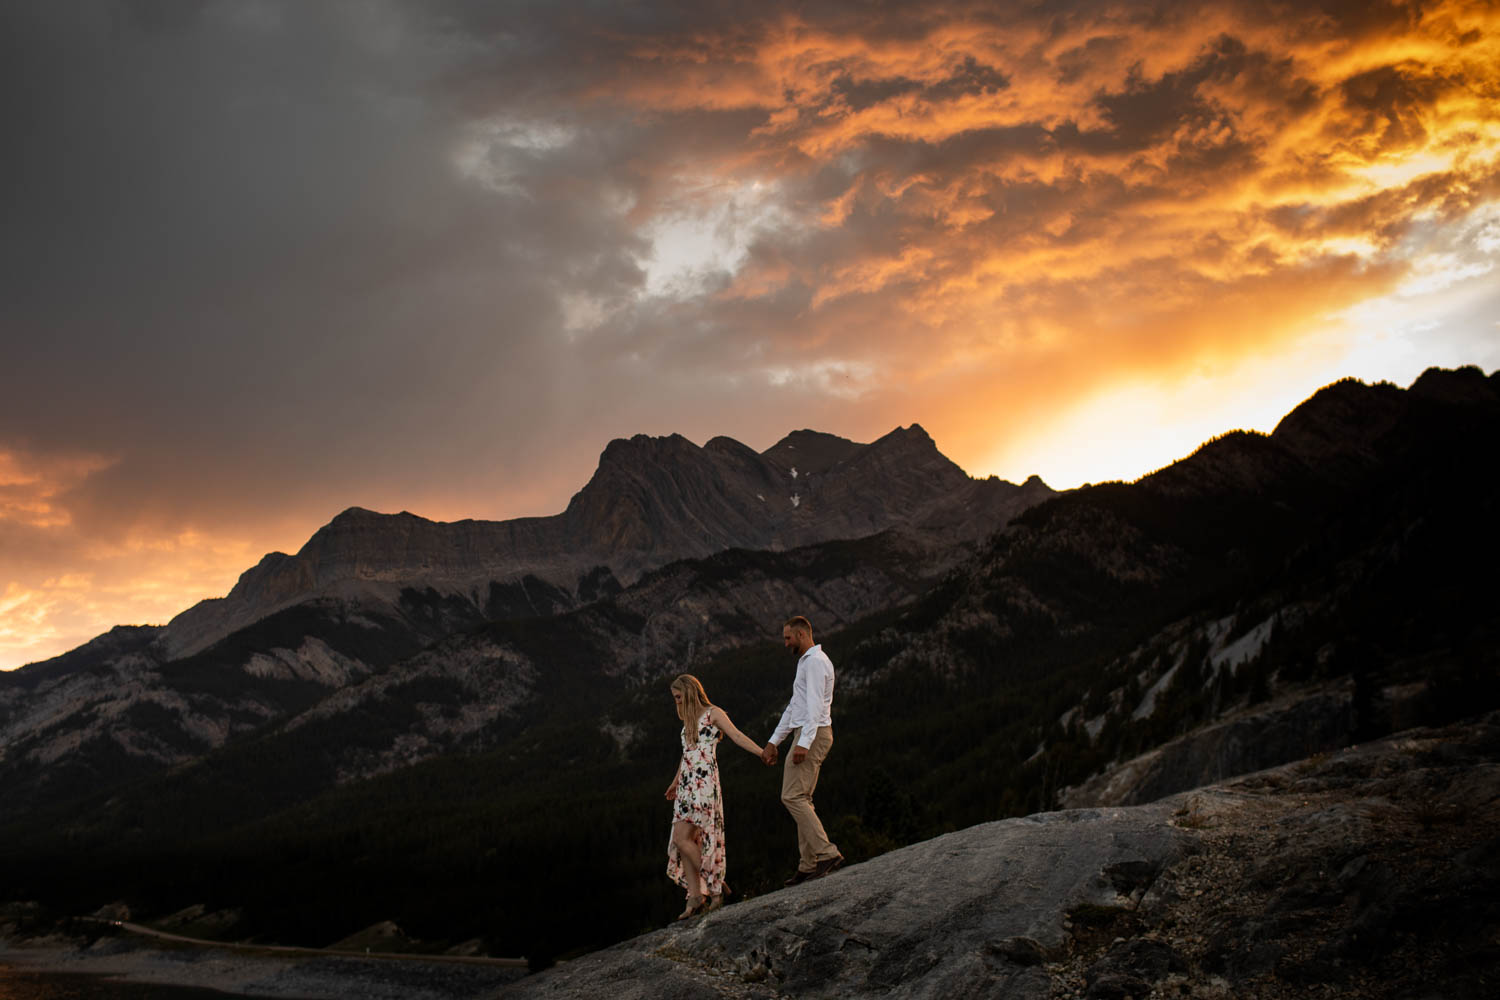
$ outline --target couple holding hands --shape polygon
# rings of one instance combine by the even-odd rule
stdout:
[[[672,834],[668,849],[667,875],[686,890],[686,907],[678,920],[720,907],[727,895],[723,800],[715,749],[723,734],[771,767],[779,760],[778,745],[790,734],[795,744],[785,763],[781,799],[798,826],[799,867],[785,884],[789,886],[828,874],[842,864],[843,857],[829,840],[811,802],[820,768],[832,745],[831,707],[834,684],[833,664],[815,641],[807,618],[795,615],[783,627],[784,645],[799,657],[792,695],[769,742],[761,748],[736,728],[721,707],[711,704],[698,678],[685,673],[670,684],[678,716],[683,722],[681,763],[664,796],[674,802]]]

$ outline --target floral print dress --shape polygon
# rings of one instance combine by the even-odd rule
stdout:
[[[685,726],[681,737],[683,752],[677,783],[672,821],[686,821],[702,831],[700,881],[698,891],[706,895],[722,894],[726,868],[723,801],[717,764],[716,747],[722,736],[721,730],[709,722],[709,711],[700,718],[696,745],[688,745]],[[688,888],[687,879],[676,844],[669,837],[667,875],[679,885]]]

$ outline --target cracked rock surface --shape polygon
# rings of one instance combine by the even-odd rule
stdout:
[[[935,998],[991,993],[1020,998],[1050,996],[1051,979],[1041,963],[1066,953],[1071,938],[1064,914],[1078,908],[1118,909],[1131,906],[1163,868],[1178,862],[1196,838],[1170,824],[1172,805],[1049,813],[976,826],[882,856],[819,880],[735,905],[571,962],[511,987],[505,996],[592,997],[604,982],[617,997],[733,996],[882,996],[899,987],[902,996]]]
[[[1487,998],[1500,994],[1500,923],[1494,901],[1500,888],[1500,715],[1473,723],[1401,734],[1140,806],[1071,810],[985,824],[904,848],[813,882],[736,904],[578,959],[505,988],[504,997],[656,997],[863,997],[1152,998],[1180,997]]]

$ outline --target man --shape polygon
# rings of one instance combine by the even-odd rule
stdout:
[[[820,645],[814,644],[812,627],[805,617],[794,616],[782,627],[785,647],[799,656],[792,696],[774,733],[762,752],[762,759],[769,767],[777,762],[779,744],[790,734],[795,744],[784,766],[782,801],[796,823],[800,858],[797,871],[784,883],[789,886],[830,873],[843,863],[843,857],[829,840],[814,809],[812,799],[821,766],[832,746],[831,707],[834,685],[834,667]]]

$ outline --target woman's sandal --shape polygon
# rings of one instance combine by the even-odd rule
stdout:
[[[724,905],[727,898],[731,893],[731,888],[726,884],[722,885],[721,893],[710,896],[707,910],[711,912],[722,907]]]
[[[676,921],[682,921],[703,913],[709,905],[709,897],[704,896],[700,896],[696,904],[689,903],[684,911],[676,919]]]

